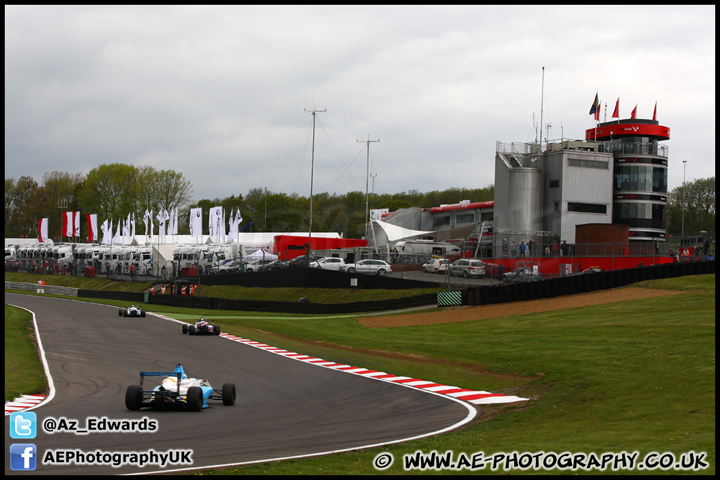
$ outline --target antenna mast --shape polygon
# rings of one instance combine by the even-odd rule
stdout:
[[[322,110],[311,110],[303,109],[307,112],[310,112],[313,117],[312,146],[311,163],[311,175],[310,198],[310,205],[309,228],[309,240],[311,240],[312,226],[312,214],[313,188],[314,156],[315,134],[315,119],[316,113],[326,112],[326,109]]]
[[[370,174],[369,173],[369,143],[375,142],[379,142],[381,140],[369,140],[369,133],[368,136],[368,140],[362,141],[356,140],[357,143],[366,143],[367,151],[367,161],[366,184],[366,207],[365,214],[366,220],[365,235],[365,239],[368,240],[368,234],[369,212],[368,208],[369,193],[368,189],[369,179]]]
[[[542,74],[541,95],[541,106],[540,127],[540,151],[542,151],[542,135],[543,107],[544,85],[544,65],[542,68]]]

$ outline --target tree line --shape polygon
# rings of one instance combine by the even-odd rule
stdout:
[[[203,212],[203,233],[207,234],[210,207],[222,206],[226,213],[239,208],[243,218],[240,228],[255,232],[290,232],[309,231],[310,197],[271,191],[266,188],[251,188],[245,195],[238,193],[224,198],[202,199],[195,201],[192,197],[192,186],[182,173],[171,170],[158,170],[148,166],[143,167],[114,163],[93,168],[86,176],[58,171],[46,172],[39,183],[29,176],[5,179],[5,238],[36,237],[39,218],[49,218],[49,237],[58,240],[61,234],[61,217],[63,211],[80,211],[82,215],[96,213],[99,224],[106,219],[123,219],[134,213],[136,219],[142,219],[146,209],[155,212],[179,208],[178,234],[190,234],[188,217],[190,208],[201,208]],[[352,191],[345,194],[313,193],[313,231],[331,231],[340,233],[346,238],[362,238],[365,233],[365,215],[366,197],[364,192]],[[369,199],[369,208],[386,208],[392,211],[402,208],[438,206],[442,204],[454,204],[466,199],[475,202],[494,200],[494,186],[478,189],[453,188],[424,193],[414,190],[393,194],[373,194]],[[84,223],[80,232],[83,238],[88,237]],[[135,233],[144,235],[144,227],[140,226]]]
[[[40,185],[30,176],[5,179],[5,237],[37,237],[38,219],[50,218],[50,238],[60,238],[62,211],[80,211],[82,215],[96,212],[99,221],[125,218],[130,213],[141,219],[146,209],[154,211],[179,209],[179,234],[189,234],[188,216],[190,208],[202,208],[204,234],[208,233],[207,219],[211,207],[222,206],[226,213],[239,208],[243,218],[241,228],[258,232],[291,232],[308,231],[310,202],[308,197],[271,191],[266,188],[251,188],[244,197],[241,193],[223,198],[203,199],[193,202],[191,183],[180,172],[112,163],[93,168],[86,176],[56,171],[44,173]],[[687,182],[668,193],[667,218],[667,233],[677,236],[684,230],[686,235],[696,235],[703,231],[715,238],[715,176]],[[318,193],[313,195],[313,231],[331,231],[340,233],[346,238],[363,238],[365,231],[365,192],[352,191],[345,194]],[[396,210],[401,208],[430,207],[470,200],[474,202],[494,200],[494,186],[478,189],[451,188],[441,191],[421,192],[413,190],[392,194],[374,194],[369,198],[370,208]],[[87,234],[84,226],[81,233],[85,238]],[[137,233],[145,233],[142,226]]]

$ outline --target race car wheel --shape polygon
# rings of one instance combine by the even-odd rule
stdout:
[[[143,310],[141,310],[141,312],[140,316],[142,317],[146,317],[146,312]]]
[[[122,310],[119,310],[118,313],[119,316],[122,316]]]
[[[213,331],[214,334],[219,336],[221,334],[221,330],[219,326],[215,325]]]
[[[224,383],[222,389],[222,398],[223,404],[227,406],[234,405],[236,398],[236,391],[234,383]]]
[[[188,332],[188,325],[184,324],[182,326],[182,332],[183,334],[187,334]]]
[[[187,394],[187,407],[189,411],[199,411],[202,409],[203,401],[203,390],[199,387],[193,386],[188,389]]]
[[[130,385],[126,391],[125,403],[128,410],[139,410],[142,406],[143,400],[142,387],[139,385]]]

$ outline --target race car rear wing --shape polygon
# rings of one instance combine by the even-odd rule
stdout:
[[[182,372],[160,372],[140,371],[140,386],[143,386],[144,377],[157,376],[165,377],[169,377],[176,376],[177,380],[176,384],[178,389],[178,394],[180,389],[180,383],[182,379]]]

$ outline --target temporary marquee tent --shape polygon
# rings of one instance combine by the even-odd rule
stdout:
[[[266,259],[273,260],[278,259],[278,256],[264,250],[259,249],[246,256],[243,259],[248,260]]]

